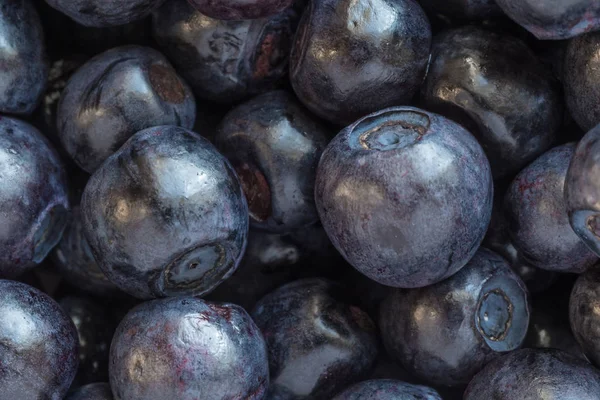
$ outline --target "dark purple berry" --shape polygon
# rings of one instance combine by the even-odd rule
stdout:
[[[192,5],[202,13],[212,18],[223,20],[244,20],[262,18],[276,14],[291,6],[294,0],[188,0]]]
[[[108,383],[93,383],[79,388],[72,393],[66,400],[113,400],[112,392]]]
[[[574,335],[588,359],[596,366],[600,366],[600,343],[598,339],[600,336],[600,271],[597,266],[590,269],[579,277],[574,286],[571,295],[569,306],[570,325]]]
[[[147,16],[156,8],[166,0],[46,0],[49,5],[65,14],[80,24],[85,26],[96,27],[104,27],[122,25],[141,19]]]
[[[379,380],[372,380],[359,383],[352,386],[336,396],[332,400],[442,400],[442,397],[433,389],[428,387],[406,383],[401,381],[383,379]]]

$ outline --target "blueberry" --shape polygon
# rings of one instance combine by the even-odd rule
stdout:
[[[596,101],[600,94],[600,61],[597,56],[600,49],[600,31],[581,36],[570,40],[566,51],[564,63],[564,88],[567,105],[573,118],[584,131],[588,131],[595,127],[600,121],[600,106]]]
[[[233,109],[221,122],[215,141],[217,148],[230,160],[240,178],[248,202],[252,227],[275,233],[286,233],[318,222],[318,217],[314,202],[314,183],[317,165],[322,152],[327,144],[327,129],[317,121],[290,95],[282,90],[261,95]]]
[[[46,57],[44,41],[44,34],[38,14],[31,0],[0,0],[0,52],[0,112],[15,114],[28,114],[32,113],[41,99],[46,85],[49,66]]]
[[[224,20],[244,20],[262,18],[270,16],[278,13],[293,4],[294,0],[190,0],[191,4],[202,13],[212,18]]]
[[[0,116],[0,276],[14,277],[42,262],[46,256],[59,241],[67,222],[69,205],[67,196],[66,177],[62,164],[46,138],[32,126],[19,120]]]
[[[501,357],[487,365],[470,383],[464,395],[464,400],[480,400],[484,399],[505,400],[535,400],[558,399],[598,400],[600,391],[600,373],[589,364],[565,352],[554,349],[522,349]]]
[[[390,355],[418,377],[433,384],[450,385],[465,384],[489,362],[503,352],[515,350],[522,344],[528,329],[530,310],[527,291],[522,281],[512,270],[505,260],[493,252],[481,248],[463,269],[450,278],[434,285],[416,290],[395,289],[381,305],[380,328],[383,341]]]
[[[210,143],[198,135],[181,127],[161,126],[140,131],[104,163],[89,180],[84,192],[81,205],[84,232],[95,257],[107,277],[121,289],[136,297],[143,298],[183,295],[202,295],[208,293],[235,271],[245,249],[248,229],[248,210],[241,186],[231,165]]]
[[[398,107],[384,110],[362,118],[339,133],[324,151],[318,168],[315,193],[317,208],[324,227],[333,243],[349,263],[373,280],[386,285],[405,288],[426,286],[447,278],[463,267],[476,251],[484,236],[491,217],[493,194],[492,179],[489,164],[482,149],[473,136],[457,124],[441,116],[410,107]]]
[[[58,109],[57,123],[60,139],[64,147],[78,165],[87,172],[92,173],[131,136],[142,129],[162,125],[176,125],[191,129],[194,124],[196,109],[195,100],[187,84],[181,80],[167,60],[159,53],[151,48],[135,46],[127,46],[113,49],[99,55],[90,60],[71,77],[62,94]]]
[[[299,280],[283,286],[266,296],[257,303],[252,315],[265,338],[268,350],[271,384],[267,398],[275,400],[331,399],[336,393],[365,376],[373,366],[377,355],[377,345],[374,325],[366,313],[350,303],[342,287],[321,278]]]
[[[79,388],[70,395],[66,400],[113,400],[113,398],[110,387],[108,383],[93,383]]]
[[[77,334],[71,321],[54,300],[38,290],[22,283],[6,280],[0,280],[0,344],[0,391],[2,399],[38,399],[59,400],[63,399],[76,373],[78,364],[77,355]]]
[[[61,299],[58,304],[71,319],[76,328],[79,340],[78,352],[79,356],[79,368],[73,384],[75,387],[90,383],[108,380],[108,356],[111,340],[116,327],[116,322],[109,313],[108,308],[90,299],[79,297],[69,296]]]
[[[147,16],[156,8],[166,0],[46,0],[49,5],[65,14],[80,24],[85,26],[94,27],[104,27],[122,25],[141,19]]]
[[[90,247],[84,235],[82,219],[79,206],[73,208],[70,221],[65,230],[62,238],[51,254],[52,260],[64,279],[74,287],[94,295],[112,297],[121,293],[115,284],[110,282],[95,260]]]
[[[571,225],[576,234],[598,255],[600,255],[600,185],[597,179],[597,173],[600,163],[600,127],[596,127],[587,133],[577,146],[570,163],[565,182],[565,190],[566,207]]]
[[[541,156],[519,173],[512,183],[505,197],[506,210],[510,224],[509,232],[515,245],[527,261],[536,267],[553,271],[579,273],[598,262],[598,258],[575,233],[569,223],[564,197],[564,185],[569,165],[575,151],[575,144],[571,143],[556,147]]]
[[[600,366],[600,344],[598,340],[600,329],[600,316],[598,312],[600,309],[600,270],[596,267],[590,269],[579,277],[573,288],[569,304],[569,308],[570,324],[574,335],[588,359],[590,359],[596,366]]]
[[[488,18],[502,16],[502,11],[497,5],[495,0],[420,0],[420,4],[427,10],[433,13],[438,13],[461,20],[478,20]]]
[[[441,114],[463,125],[478,138],[489,158],[495,178],[503,177],[517,172],[552,146],[555,141],[562,122],[562,105],[559,86],[549,70],[538,60],[533,52],[520,40],[509,35],[496,33],[477,27],[468,26],[443,32],[435,38],[432,50],[432,60],[421,94],[422,105],[427,109]]]
[[[323,0],[311,2],[299,25],[290,60],[290,81],[300,100],[315,114],[337,124],[346,125],[363,116],[386,107],[408,103],[416,92],[425,74],[431,42],[431,28],[425,13],[415,0]]]
[[[222,21],[211,18],[195,10],[184,0],[173,0],[167,2],[153,14],[153,34],[160,47],[173,62],[177,69],[192,87],[197,97],[207,100],[227,104],[232,104],[257,94],[271,90],[280,85],[287,72],[290,46],[299,16],[292,7],[269,18],[238,21]]]
[[[588,31],[600,29],[600,3],[593,0],[564,0],[559,1],[551,0],[496,0],[497,3],[509,17],[525,28],[539,39],[546,40],[565,39],[576,36]]]
[[[442,400],[442,397],[433,389],[428,387],[406,383],[401,381],[383,379],[379,380],[372,380],[359,383],[352,386],[336,396],[332,400]]]
[[[263,399],[269,383],[267,351],[263,337],[249,315],[241,307],[231,304],[208,303],[198,298],[173,298],[146,302],[130,311],[117,329],[110,349],[110,381],[115,400],[207,399],[216,400],[244,399],[255,400]]]

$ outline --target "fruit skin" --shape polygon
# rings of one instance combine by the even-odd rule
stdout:
[[[549,0],[496,0],[497,3],[508,16],[541,40],[550,40],[567,39],[587,32],[596,30],[600,28],[600,5],[597,1],[583,0],[563,0],[559,1]]]
[[[155,9],[161,5],[165,0],[46,0],[49,5],[65,14],[80,24],[85,26],[94,27],[105,27],[123,25],[143,18],[147,16]]]
[[[489,362],[500,354],[520,347],[526,335],[529,323],[530,309],[526,287],[504,259],[491,251],[481,248],[463,269],[451,277],[434,285],[414,290],[394,290],[382,303],[379,320],[381,335],[388,354],[417,377],[433,384],[450,386],[465,384]]]
[[[79,206],[75,206],[72,210],[69,222],[60,241],[51,253],[51,259],[63,278],[74,287],[94,295],[110,297],[123,293],[109,280],[100,268],[93,255],[83,231],[83,223]]]
[[[94,383],[84,386],[80,387],[69,396],[66,400],[113,400],[113,398],[110,387],[108,383]]]
[[[299,17],[294,7],[268,18],[252,20],[230,21],[217,20],[204,15],[194,9],[184,0],[173,0],[167,2],[153,14],[153,35],[162,50],[173,63],[178,71],[192,87],[197,97],[208,101],[226,104],[234,104],[251,96],[274,89],[282,84],[287,73],[290,46]]]
[[[528,262],[539,268],[559,272],[581,273],[599,261],[597,257],[575,233],[571,227],[566,209],[564,195],[564,184],[570,162],[575,151],[575,142],[556,147],[542,155],[518,174],[508,189],[505,199],[505,207],[510,226],[509,231],[515,245]]]
[[[501,16],[503,13],[494,0],[420,0],[420,4],[424,9],[433,13],[438,13],[461,20],[477,20]]]
[[[600,50],[600,32],[595,32],[572,39],[568,43],[564,60],[564,76],[563,81],[566,103],[573,118],[582,129],[586,132],[594,128],[600,121],[600,107],[596,101],[600,93],[600,71],[600,63],[596,56]]]
[[[78,364],[77,345],[77,334],[71,321],[55,301],[45,294],[34,288],[23,283],[0,279],[0,313],[3,317],[0,322],[0,339],[2,346],[0,353],[0,391],[3,399],[36,399],[63,400],[76,373]]]
[[[600,152],[600,127],[596,127],[587,133],[578,144],[569,166],[565,183],[565,201],[570,223],[575,232],[596,254],[600,256],[600,204],[600,186],[597,179],[597,171],[600,165],[600,161],[597,156]]]
[[[318,216],[314,202],[314,183],[319,159],[328,141],[328,130],[295,100],[293,96],[283,91],[276,91],[261,95],[235,108],[225,116],[219,127],[215,142],[217,148],[225,155],[235,168],[242,183],[249,206],[252,228],[260,229],[273,233],[286,233],[316,223]]]
[[[140,131],[129,140],[96,171],[85,188],[81,204],[84,232],[96,260],[109,279],[125,292],[142,299],[157,297],[207,294],[235,271],[245,250],[248,231],[248,209],[238,178],[228,161],[207,141],[196,133],[174,126],[160,126]]]
[[[276,14],[291,6],[294,0],[202,0],[189,0],[190,4],[203,14],[215,19],[224,20],[245,20],[263,18]]]
[[[322,0],[310,2],[300,21],[290,57],[290,81],[300,100],[315,114],[331,122],[344,126],[370,113],[392,106],[408,103],[417,91],[425,74],[431,43],[431,28],[425,13],[415,0]]]
[[[446,31],[435,37],[432,49],[432,58],[427,77],[421,90],[421,104],[424,108],[441,114],[461,124],[479,140],[488,156],[495,179],[516,173],[552,146],[556,140],[562,121],[563,109],[559,83],[523,42],[515,37],[486,30],[478,27],[467,26]],[[505,60],[517,60],[510,63]]]
[[[312,278],[294,281],[281,287],[267,295],[258,302],[252,313],[252,317],[262,332],[267,344],[271,379],[271,384],[267,398],[275,400],[329,399],[349,385],[365,377],[373,366],[377,356],[377,344],[375,326],[366,313],[350,303],[343,287],[321,278]]]
[[[594,365],[600,366],[600,345],[598,341],[600,329],[600,320],[597,311],[600,306],[600,271],[597,266],[590,269],[579,277],[572,290],[569,305],[569,315],[571,328],[576,339],[581,346],[583,352]]]
[[[330,143],[323,154],[318,167],[315,194],[317,209],[324,227],[333,243],[349,263],[373,280],[389,286],[411,288],[426,286],[447,278],[462,268],[476,251],[484,236],[491,217],[493,196],[492,178],[489,164],[482,149],[473,136],[457,124],[441,116],[411,107],[396,107],[377,112],[361,119],[340,132]]]
[[[213,399],[218,400],[241,399],[256,400],[264,398],[269,382],[267,351],[264,340],[259,330],[248,314],[240,306],[224,303],[212,303],[191,297],[155,300],[143,303],[129,312],[117,329],[110,349],[110,382],[115,400]]]
[[[161,125],[177,125],[190,129],[194,124],[196,113],[196,104],[191,90],[185,82],[181,80],[165,57],[154,49],[138,46],[124,46],[107,51],[93,58],[81,67],[69,80],[62,94],[58,109],[57,121],[59,136],[64,147],[78,165],[87,172],[93,173],[103,161],[116,151],[134,134],[143,129]]]
[[[353,385],[332,399],[335,400],[442,400],[442,398],[434,389],[423,386],[410,384],[400,381],[388,379],[380,379],[366,381]]]
[[[476,375],[467,388],[463,400],[481,400],[485,399],[504,400],[512,400],[517,399],[526,400],[565,399],[590,400],[600,400],[600,373],[588,363],[560,350],[550,349],[522,349],[501,357],[487,365],[481,372]]]
[[[59,241],[67,222],[69,206],[66,175],[58,156],[48,141],[37,129],[25,122],[7,117],[0,117],[0,277],[15,277],[43,261],[46,256]]]

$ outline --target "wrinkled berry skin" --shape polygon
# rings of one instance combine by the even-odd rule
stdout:
[[[505,207],[510,226],[509,231],[514,243],[528,262],[539,268],[559,272],[581,273],[597,262],[598,258],[575,233],[571,227],[565,205],[564,194],[564,184],[569,164],[575,151],[575,143],[569,143],[552,149],[544,154],[520,172],[509,187],[505,199]]]
[[[600,163],[600,127],[596,127],[587,133],[578,144],[570,164],[565,182],[565,191],[566,207],[568,212],[570,224],[575,232],[596,254],[600,256],[600,185],[598,181],[598,170]]]
[[[595,32],[572,39],[567,46],[564,62],[564,77],[563,82],[566,102],[572,117],[583,130],[587,132],[600,123],[600,106],[596,100],[600,95],[600,61],[597,56],[600,51],[600,32]]]
[[[431,42],[431,28],[425,13],[415,0],[323,0],[311,2],[301,19],[290,59],[290,81],[300,100],[315,114],[331,122],[344,126],[370,113],[392,106],[408,103],[416,92],[425,74]]]
[[[484,236],[491,217],[493,196],[492,178],[489,164],[482,149],[473,136],[457,124],[441,116],[411,107],[396,107],[377,112],[359,120],[342,131],[332,140],[324,152],[318,167],[315,194],[317,209],[324,227],[333,243],[349,263],[373,280],[388,286],[411,288],[426,286],[447,278],[462,268],[476,251]]]
[[[571,328],[575,337],[582,348],[584,353],[591,362],[596,366],[600,366],[600,343],[598,339],[600,336],[600,317],[597,310],[600,306],[600,270],[596,267],[590,269],[579,277],[573,288],[569,304],[569,315]]]
[[[495,178],[503,177],[517,172],[549,148],[555,141],[562,122],[562,105],[559,85],[552,75],[521,40],[504,34],[500,34],[476,27],[468,26],[446,31],[436,37],[432,49],[432,59],[427,77],[421,91],[421,101],[424,108],[441,114],[461,124],[477,137],[489,158]],[[510,63],[505,60],[519,60]]]
[[[44,39],[44,34],[39,16],[31,0],[0,0],[0,40],[3,44],[0,49],[0,112],[5,113],[26,115],[32,113],[40,101],[47,82],[49,65],[47,60]]]
[[[495,17],[502,15],[502,11],[497,5],[495,0],[420,0],[420,3],[424,9],[432,12],[433,13],[438,13],[461,20],[477,20]]]
[[[271,377],[268,400],[328,399],[351,384],[366,376],[373,366],[377,356],[377,345],[374,325],[366,313],[350,303],[342,287],[324,279],[314,278],[300,280],[284,285],[266,296],[258,302],[252,314],[253,318],[265,337],[269,354],[269,365]]]
[[[64,147],[78,165],[87,172],[93,173],[103,161],[116,151],[134,134],[143,129],[161,125],[175,125],[190,129],[194,124],[196,112],[196,104],[190,88],[179,77],[164,56],[151,48],[136,46],[127,46],[109,50],[91,59],[70,78],[63,92],[58,109],[57,121],[59,136]]]
[[[536,400],[559,399],[596,400],[600,399],[600,373],[588,363],[560,350],[552,349],[522,349],[501,357],[487,365],[480,373],[476,375],[467,388],[463,400],[481,400],[485,399],[504,400]]]
[[[79,388],[70,395],[66,400],[113,400],[113,399],[109,383],[93,383]]]
[[[326,129],[287,92],[277,91],[261,95],[237,107],[227,114],[221,123],[215,141],[216,147],[230,160],[240,178],[248,202],[251,220],[251,227],[274,233],[287,233],[299,228],[316,223],[318,216],[314,203],[314,183],[319,159],[328,142]]]
[[[276,14],[291,6],[294,0],[203,0],[188,0],[192,5],[203,14],[215,19],[224,20],[245,20],[263,18]]]
[[[496,0],[497,3],[508,16],[541,40],[550,40],[567,39],[587,32],[596,30],[600,28],[600,3],[594,0]]]
[[[443,400],[440,396],[434,389],[424,386],[409,384],[401,381],[397,381],[389,379],[382,379],[378,380],[371,380],[359,383],[352,386],[336,396],[333,400]]]
[[[280,85],[287,73],[289,54],[291,43],[299,17],[297,12],[292,7],[269,18],[251,20],[229,21],[217,20],[204,15],[194,9],[184,0],[173,0],[167,2],[153,14],[153,34],[161,49],[172,60],[178,71],[192,87],[197,97],[207,100],[227,104],[233,104],[254,95],[271,90]]]
[[[45,137],[31,125],[16,119],[0,117],[0,277],[14,277],[42,262],[46,256],[59,241],[67,222],[69,205],[68,199],[66,175],[58,156]]]
[[[185,400],[204,399],[224,400],[235,399],[258,400],[264,398],[269,382],[267,351],[264,340],[259,330],[248,314],[240,306],[224,303],[210,303],[197,298],[172,298],[152,301],[141,304],[129,312],[117,329],[110,349],[110,382],[115,400],[154,400],[177,399]]]
[[[49,5],[65,14],[80,24],[89,27],[105,27],[123,25],[143,18],[148,15],[156,8],[166,0],[46,0]]]
[[[416,290],[394,290],[382,304],[380,315],[380,329],[383,341],[389,354],[409,371],[427,382],[451,386],[465,384],[489,362],[503,352],[512,351],[521,345],[527,333],[530,311],[527,288],[503,258],[482,247],[463,269],[450,278],[434,285]]]
[[[79,356],[79,368],[72,387],[80,386],[89,383],[108,380],[108,356],[111,340],[116,327],[116,323],[109,314],[107,309],[98,303],[86,298],[71,296],[60,299],[59,304],[64,311],[71,319],[76,329],[79,340],[78,350]]]
[[[38,399],[59,400],[63,399],[76,373],[78,364],[77,355],[77,334],[71,321],[55,301],[45,294],[30,286],[17,282],[0,279],[0,340],[2,344],[0,352],[0,391],[3,399]]]
[[[65,280],[74,287],[81,290],[94,295],[110,297],[121,293],[117,286],[110,281],[108,279],[95,260],[91,249],[84,234],[82,219],[79,206],[73,208],[70,220],[64,232],[61,240],[51,254],[51,259]]]
[[[124,291],[138,298],[207,294],[236,270],[245,249],[248,231],[248,210],[241,186],[231,165],[208,141],[195,133],[180,127],[162,126],[140,131],[103,164],[90,179],[84,191],[81,206],[85,236],[100,267],[111,281]]]

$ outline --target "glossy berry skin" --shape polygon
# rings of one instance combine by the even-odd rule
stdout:
[[[570,324],[574,335],[588,359],[596,366],[600,366],[600,343],[597,341],[600,336],[600,318],[597,311],[600,306],[600,272],[597,266],[590,269],[579,277],[573,288],[569,304],[569,310]]]
[[[275,400],[329,399],[349,385],[366,376],[374,364],[377,354],[377,344],[374,325],[366,313],[350,303],[341,286],[323,279],[314,278],[300,280],[284,285],[266,296],[257,303],[252,316],[263,333],[268,347],[271,384],[267,398]]]
[[[502,353],[514,350],[522,344],[528,329],[530,310],[527,291],[524,284],[503,258],[482,247],[463,269],[450,278],[434,285],[416,290],[394,290],[382,304],[380,315],[380,329],[383,341],[389,354],[409,371],[421,379],[433,384],[450,385],[465,384],[490,361]]]
[[[436,37],[432,49],[432,59],[427,77],[421,91],[421,102],[424,108],[441,114],[458,122],[477,137],[489,158],[495,178],[503,177],[517,172],[549,148],[555,141],[562,122],[562,105],[559,86],[552,75],[525,44],[519,39],[472,26],[444,31]],[[509,63],[505,60],[519,60]]]
[[[46,256],[59,241],[67,222],[69,204],[67,196],[67,186],[66,175],[58,156],[45,137],[31,125],[16,119],[0,117],[0,277],[14,277],[42,262]]]
[[[455,18],[461,20],[478,20],[488,18],[497,17],[502,15],[502,11],[497,5],[495,0],[421,0],[420,3],[424,9],[433,13],[439,13],[449,17]]]
[[[518,174],[510,186],[505,198],[505,209],[510,223],[509,233],[513,239],[513,243],[518,247],[526,260],[536,267],[558,272],[580,273],[598,262],[598,258],[575,233],[571,227],[566,209],[564,197],[564,184],[570,162],[575,151],[575,144],[571,143],[556,147],[542,155]]]
[[[286,8],[292,5],[295,0],[202,0],[188,0],[192,5],[203,14],[215,19],[224,20],[245,20],[263,18],[282,12]]]
[[[595,32],[572,39],[568,44],[564,61],[564,88],[567,105],[573,118],[582,129],[587,132],[600,123],[600,105],[595,101],[600,95],[600,60],[596,57],[600,49],[600,32]]]
[[[323,225],[334,245],[351,265],[370,278],[384,285],[408,288],[427,286],[451,276],[463,267],[476,251],[484,236],[491,217],[493,195],[492,178],[489,164],[482,149],[473,136],[457,124],[441,116],[411,107],[396,107],[377,112],[359,120],[342,131],[332,140],[324,152],[318,168],[315,193],[317,208]]]
[[[70,395],[66,400],[113,400],[112,392],[108,383],[92,383],[79,388]]]
[[[600,155],[600,127],[596,127],[586,134],[577,146],[569,167],[565,183],[565,201],[570,223],[575,232],[596,254],[600,256],[600,183],[597,172],[600,165],[599,153]]]
[[[245,249],[248,231],[248,210],[241,186],[231,165],[210,143],[197,134],[180,127],[162,126],[140,131],[102,165],[90,179],[83,194],[81,206],[85,235],[100,267],[111,281],[124,291],[139,298],[206,294],[234,272],[238,265]]]
[[[370,113],[387,107],[408,103],[416,92],[425,74],[431,42],[431,29],[427,16],[415,0],[323,0],[311,2],[301,19],[290,59],[290,81],[300,100],[315,114],[331,122],[344,126]]]
[[[206,302],[198,298],[174,298],[151,301],[141,304],[129,312],[117,329],[110,349],[110,382],[115,400],[158,400],[173,399],[184,400],[207,399],[221,400],[238,399],[258,400],[263,399],[269,384],[268,360],[265,342],[259,330],[248,314],[241,307],[231,304]]]
[[[153,14],[153,35],[163,52],[172,60],[178,71],[192,87],[197,97],[211,101],[226,104],[233,104],[254,95],[271,90],[280,85],[287,73],[290,46],[299,17],[293,7],[271,17],[253,20],[223,21],[211,18],[194,9],[184,0],[173,0],[167,2]]]
[[[191,90],[179,77],[164,56],[151,48],[136,46],[126,46],[109,50],[95,57],[82,66],[70,79],[62,94],[58,109],[57,121],[59,136],[64,147],[77,164],[87,172],[93,173],[103,161],[116,151],[134,134],[143,129],[161,125],[176,125],[191,129],[194,124],[196,112],[196,104]]]
[[[72,386],[76,387],[90,383],[108,380],[108,360],[110,344],[117,324],[109,313],[108,308],[88,298],[70,296],[60,299],[59,304],[72,321],[76,329],[79,340],[78,348],[79,360],[79,369]]]
[[[353,385],[333,398],[333,400],[442,400],[439,394],[434,389],[423,386],[410,384],[400,381],[388,379],[380,379],[366,381]]]
[[[235,108],[225,116],[219,127],[215,141],[217,148],[230,160],[240,178],[248,202],[251,220],[251,227],[274,233],[286,233],[318,222],[318,216],[314,202],[314,183],[319,159],[328,142],[327,129],[287,92],[276,91],[261,95]]]
[[[565,39],[579,35],[583,33],[600,29],[600,3],[594,0],[562,0],[558,1],[550,0],[496,0],[497,3],[508,16],[541,40],[552,40]]]
[[[0,0],[0,40],[3,44],[0,49],[0,112],[14,114],[31,114],[41,99],[47,82],[49,65],[46,56],[44,41],[44,33],[39,16],[31,0]]]
[[[480,400],[484,399],[505,400],[536,400],[557,399],[600,400],[600,373],[588,363],[560,350],[550,349],[522,349],[501,357],[487,365],[480,373],[476,375],[467,388],[463,400]]]
[[[34,288],[22,283],[6,280],[0,280],[0,313],[3,317],[0,322],[0,341],[2,345],[0,352],[0,392],[5,399],[37,399],[62,400],[66,394],[77,370],[77,334],[71,321],[55,301],[45,294]]]
[[[72,209],[70,220],[64,232],[61,240],[51,254],[51,259],[63,278],[72,286],[78,289],[97,296],[112,296],[117,295],[121,292],[116,285],[109,281],[104,272],[100,268],[94,257],[91,249],[84,234],[83,223],[79,206],[77,206]]]
[[[67,15],[81,25],[92,27],[106,27],[126,24],[143,18],[147,16],[156,8],[166,0],[46,0],[49,5]]]

